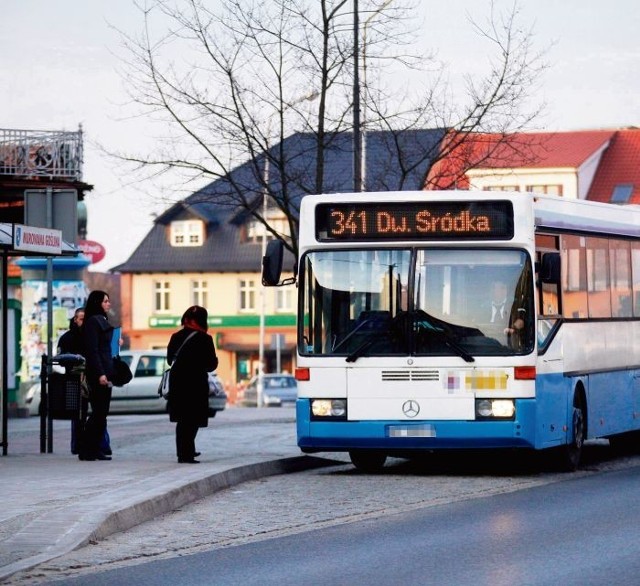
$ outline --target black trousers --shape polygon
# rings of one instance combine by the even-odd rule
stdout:
[[[101,443],[105,434],[107,423],[107,416],[109,412],[112,391],[111,387],[104,385],[100,385],[97,380],[89,380],[89,402],[91,406],[91,413],[86,422],[83,440],[79,448],[80,455],[84,457],[94,457],[101,453]]]
[[[188,460],[193,458],[195,454],[195,440],[199,427],[197,424],[185,421],[178,421],[176,424],[176,447],[178,459]]]

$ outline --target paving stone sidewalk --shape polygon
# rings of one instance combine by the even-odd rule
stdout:
[[[296,445],[294,411],[289,409],[230,409],[220,415],[208,428],[199,430],[196,447],[202,452],[199,465],[178,464],[175,458],[175,440],[172,434],[154,435],[116,448],[112,461],[81,462],[62,448],[58,453],[10,453],[0,458],[0,492],[3,504],[0,511],[0,582],[12,574],[52,559],[90,542],[129,528],[227,487],[252,479],[333,464],[331,460],[303,455]]]

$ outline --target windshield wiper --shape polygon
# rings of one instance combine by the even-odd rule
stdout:
[[[444,339],[444,344],[453,350],[461,357],[467,362],[475,362],[475,358],[456,342],[450,339],[448,334],[442,332],[441,334]]]
[[[373,336],[366,340],[359,346],[346,358],[346,362],[355,362],[358,358],[362,356],[363,352],[371,346],[374,342],[378,340],[378,336]]]

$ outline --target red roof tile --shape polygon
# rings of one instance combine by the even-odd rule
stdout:
[[[632,129],[622,129],[616,132],[614,138],[602,157],[601,161],[586,198],[593,201],[610,202],[613,191],[616,185],[632,185],[632,192],[628,203],[640,204],[640,129],[634,128]]]
[[[607,144],[615,134],[615,130],[594,130],[589,131],[554,132],[550,133],[517,133],[506,136],[495,134],[476,134],[467,136],[459,145],[453,147],[449,146],[461,137],[458,133],[452,132],[443,140],[441,152],[452,151],[433,166],[427,178],[428,189],[449,189],[453,187],[468,188],[467,177],[461,178],[461,170],[470,168],[479,169],[541,168],[554,167],[577,168],[599,149]]]

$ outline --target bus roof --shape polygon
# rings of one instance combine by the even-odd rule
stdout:
[[[630,205],[619,205],[581,200],[567,200],[557,196],[537,196],[533,196],[536,226],[542,228],[549,228],[603,234],[608,234],[640,238],[640,206]]]

